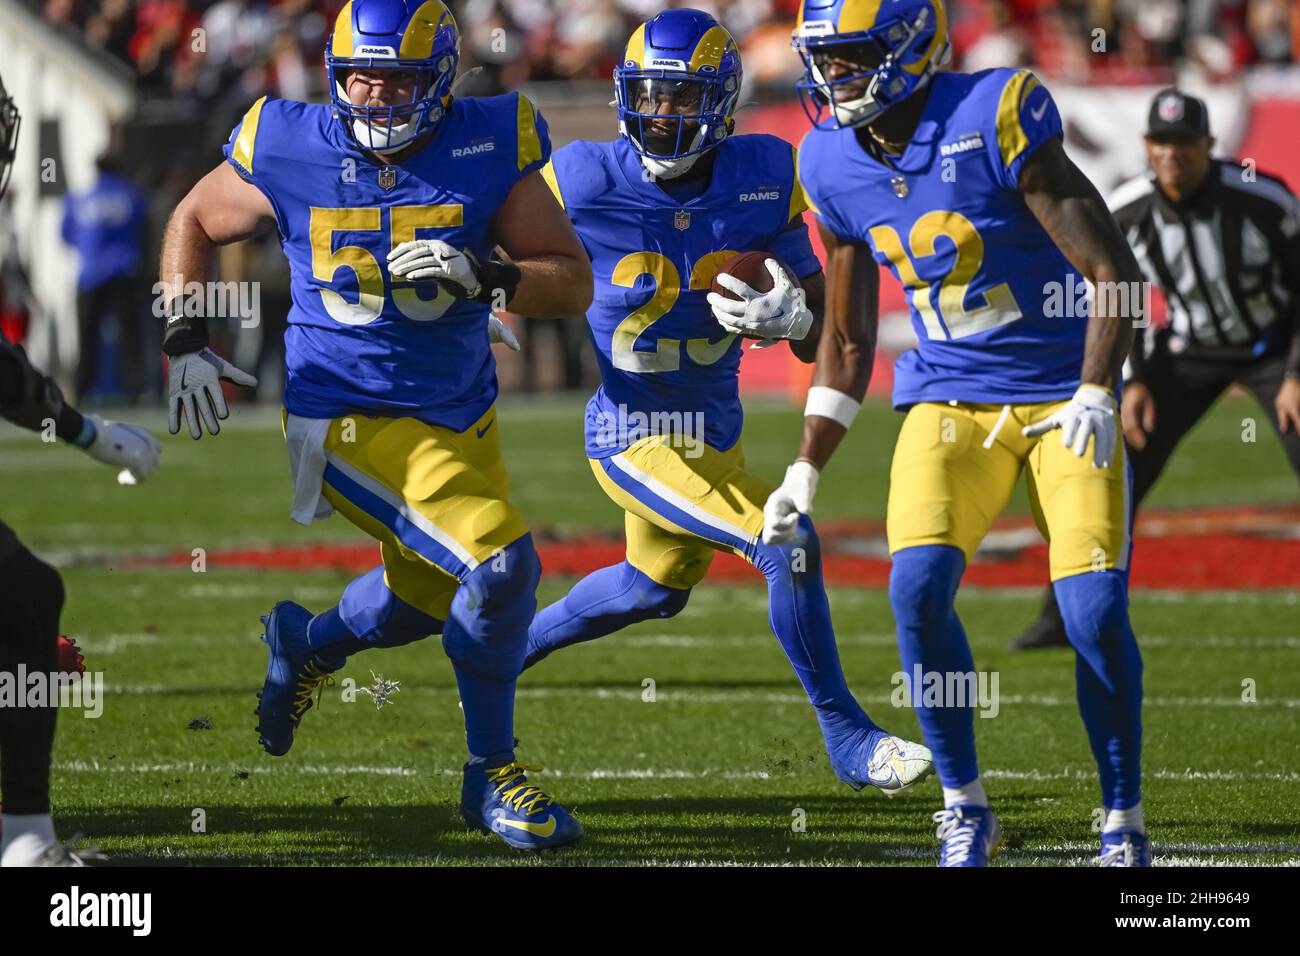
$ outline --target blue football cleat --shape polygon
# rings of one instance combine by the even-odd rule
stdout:
[[[931,751],[923,745],[886,734],[863,732],[861,738],[846,746],[836,746],[830,754],[833,768],[838,778],[857,791],[868,785],[874,786],[887,796],[894,796],[909,790],[934,771]]]
[[[1151,867],[1151,857],[1149,840],[1144,832],[1128,829],[1121,829],[1102,833],[1101,840],[1101,852],[1097,860],[1098,865],[1105,867]]]
[[[477,763],[465,765],[460,809],[467,822],[486,833],[494,833],[512,847],[528,850],[547,850],[574,843],[584,835],[578,820],[540,789],[527,783],[526,772],[541,772],[541,766],[518,764],[511,752]]]
[[[938,825],[936,836],[941,842],[939,867],[977,867],[988,866],[990,861],[1000,852],[1002,834],[994,813],[987,807],[960,804],[932,814],[932,818]]]
[[[312,651],[307,640],[307,627],[313,615],[301,605],[288,601],[277,603],[269,614],[261,618],[266,630],[261,639],[268,644],[269,658],[267,670],[257,709],[259,741],[269,755],[280,756],[287,754],[293,743],[294,733],[302,717],[313,705],[312,693],[334,683],[330,675],[341,663],[327,662]]]

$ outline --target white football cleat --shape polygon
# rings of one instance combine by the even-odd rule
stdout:
[[[34,815],[3,815],[3,838],[0,844],[0,867],[85,867],[86,861],[106,859],[95,847],[76,848],[80,833],[67,842],[59,841],[54,832],[52,820],[48,814]]]
[[[933,758],[929,749],[923,745],[892,736],[887,736],[877,744],[868,763],[869,782],[887,796],[892,796],[906,792],[934,772]]]

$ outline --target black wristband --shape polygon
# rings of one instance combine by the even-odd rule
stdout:
[[[515,264],[492,259],[487,259],[480,263],[480,279],[481,287],[478,295],[474,297],[474,301],[503,309],[514,297],[522,277],[522,272]]]
[[[55,433],[61,440],[75,445],[85,429],[85,418],[78,410],[65,402],[61,411],[55,419]]]
[[[175,297],[168,303],[166,314],[168,318],[165,327],[162,345],[162,351],[170,357],[199,351],[207,347],[209,342],[206,318],[202,315],[186,315],[184,307],[187,298],[183,294]]]

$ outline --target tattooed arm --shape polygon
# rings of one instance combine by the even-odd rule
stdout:
[[[1098,191],[1066,154],[1059,138],[1044,143],[1025,163],[1019,177],[1019,189],[1031,211],[1071,264],[1098,290],[1108,287],[1126,289],[1126,297],[1096,294],[1087,329],[1081,382],[1113,389],[1134,338],[1134,321],[1145,321],[1140,294],[1142,275],[1135,257]],[[1128,302],[1127,315],[1111,315],[1109,309],[1119,301]]]

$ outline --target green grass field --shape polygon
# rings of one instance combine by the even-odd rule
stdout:
[[[464,736],[450,664],[435,641],[357,656],[341,675],[369,685],[372,671],[402,682],[394,704],[378,711],[365,696],[344,703],[336,686],[306,718],[292,753],[277,761],[257,746],[252,713],[266,660],[257,616],[288,597],[319,609],[335,603],[347,576],[329,571],[124,570],[122,555],[361,539],[339,517],[306,529],[288,522],[288,466],[275,414],[262,410],[233,417],[217,440],[166,439],[162,471],[144,488],[120,488],[109,472],[75,451],[11,430],[0,432],[0,513],[35,550],[62,563],[69,596],[62,629],[77,638],[107,689],[102,718],[62,713],[56,750],[55,809],[63,833],[81,832],[119,864],[409,863],[634,864],[933,863],[936,847],[929,815],[940,804],[936,782],[894,800],[844,787],[831,773],[811,711],[768,628],[763,588],[704,584],[681,616],[556,654],[521,680],[518,713],[521,758],[548,767],[537,779],[580,815],[589,834],[580,847],[537,858],[509,853],[494,839],[465,831],[456,811]],[[1300,863],[1300,667],[1300,606],[1295,592],[1135,592],[1132,613],[1146,658],[1145,808],[1159,863]],[[1035,612],[1033,592],[964,589],[959,602],[979,668],[1000,674],[999,715],[977,721],[983,771],[1008,839],[1006,864],[1082,863],[1095,852],[1096,777],[1074,701],[1071,653],[1007,654],[1005,644]],[[582,457],[578,399],[504,402],[501,424],[517,502],[535,528],[617,530],[621,515],[599,492]],[[1153,506],[1296,502],[1296,481],[1253,404],[1228,399],[1191,435],[1152,498]],[[836,588],[830,598],[850,684],[879,722],[903,736],[919,733],[913,712],[890,706],[890,676],[899,668],[887,596],[882,590]],[[818,494],[818,519],[883,516],[889,455],[900,418],[882,406],[868,406]],[[745,446],[751,467],[775,480],[794,450],[800,414],[782,406],[751,405]],[[1240,442],[1244,417],[1260,417],[1260,442]],[[571,581],[547,577],[539,599],[554,601]],[[1240,700],[1247,677],[1257,682],[1257,702]],[[207,832],[194,832],[195,809],[203,809]],[[645,680],[655,681],[655,701],[642,700]]]

